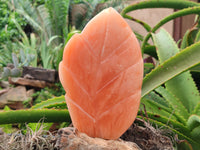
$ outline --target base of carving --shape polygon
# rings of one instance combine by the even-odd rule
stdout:
[[[135,143],[131,142],[124,141],[120,139],[116,140],[106,140],[99,138],[92,138],[83,133],[78,132],[75,128],[71,127],[65,127],[67,128],[63,128],[58,131],[58,137],[56,145],[57,148],[61,150],[141,150]]]

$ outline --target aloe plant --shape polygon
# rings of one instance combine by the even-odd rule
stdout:
[[[149,74],[145,75],[143,82],[142,93],[142,102],[145,106],[146,109],[142,115],[138,115],[138,117],[144,116],[146,111],[147,116],[143,118],[157,125],[165,127],[172,130],[176,134],[178,135],[178,148],[183,149],[198,149],[200,145],[200,125],[199,121],[200,103],[200,99],[199,92],[193,79],[191,73],[196,72],[199,77],[200,56],[199,27],[199,21],[200,5],[194,2],[183,0],[179,0],[175,1],[171,0],[161,0],[159,1],[153,0],[143,1],[129,6],[124,9],[121,14],[126,18],[141,24],[148,32],[142,41],[142,52],[154,57],[160,64],[152,70]],[[187,15],[190,14],[197,14],[195,22],[196,26],[186,32],[181,42],[180,49],[173,39],[165,30],[161,30],[159,33],[155,34],[156,31],[166,23],[178,17]],[[153,27],[150,27],[148,24],[128,15],[127,13],[139,9],[144,9],[146,8],[167,8],[180,9],[180,10],[164,18]],[[153,39],[153,45],[148,44],[148,40],[152,37]]]
[[[145,104],[147,103],[148,107],[146,107],[147,114],[150,113],[154,113],[162,117],[168,118],[170,120],[160,120],[160,118],[154,118],[150,116],[152,122],[157,121],[155,122],[159,122],[165,126],[171,128],[170,126],[174,126],[173,131],[178,135],[179,139],[188,141],[190,146],[192,144],[193,149],[197,149],[199,145],[200,138],[199,134],[200,132],[199,128],[200,124],[199,121],[200,114],[196,112],[200,111],[199,110],[200,98],[199,92],[192,77],[188,67],[185,71],[179,74],[172,78],[167,73],[168,72],[178,71],[181,67],[177,67],[178,61],[176,61],[166,70],[168,70],[165,75],[165,77],[168,76],[168,78],[164,85],[166,86],[164,87],[159,84],[158,83],[159,87],[155,89],[155,93],[160,94],[156,96],[162,96],[163,102],[167,104],[164,106],[159,102],[154,100],[154,98],[149,98],[149,96],[143,94],[143,98],[142,102]],[[180,52],[177,45],[169,34],[164,30],[162,30],[158,33],[153,35],[154,44],[156,45],[159,60],[160,64],[153,72],[157,69],[156,73],[147,75],[144,80],[143,86],[143,89],[151,86],[150,84],[153,78],[152,77],[148,80],[145,80],[146,79],[153,75],[154,77],[159,76],[155,74],[158,73],[160,78],[162,78],[162,74],[159,74],[162,72],[162,65],[172,60],[181,54],[185,55],[181,61],[185,63],[181,65],[183,66],[190,63],[196,58],[196,64],[200,64],[199,58],[200,52],[199,48],[200,44],[199,42],[192,45],[188,47]],[[156,109],[161,108],[160,113],[152,111],[152,107]],[[194,55],[188,59],[187,57],[192,55],[193,51],[196,51],[196,55]],[[182,126],[174,128],[178,122]],[[166,115],[162,112],[167,112],[171,114]],[[164,108],[159,107],[161,104]],[[153,101],[153,103],[149,103],[149,101]],[[190,53],[183,53],[187,51]],[[148,86],[146,82],[146,81],[148,81]],[[152,86],[153,90],[155,88]],[[170,124],[166,123],[170,122]]]
[[[100,0],[102,1],[96,0],[77,0],[75,1],[71,1],[70,10],[70,16],[69,16],[71,21],[70,24],[71,25],[76,27],[76,29],[81,30],[83,29],[89,20],[102,10],[109,7],[112,7],[118,10],[124,8],[127,2],[127,0],[122,1],[120,0]]]

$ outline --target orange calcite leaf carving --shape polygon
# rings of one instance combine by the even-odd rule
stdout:
[[[143,62],[140,49],[139,44],[133,32],[126,22],[120,15],[119,13],[112,8],[109,8],[104,10],[94,17],[85,27],[81,34],[75,34],[66,45],[63,55],[63,59],[59,66],[59,74],[61,82],[66,92],[66,100],[73,124],[79,131],[87,134],[92,137],[98,137],[106,139],[117,139],[126,131],[133,122],[137,114],[140,102],[143,73]]]

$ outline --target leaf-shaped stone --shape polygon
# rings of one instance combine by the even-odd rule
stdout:
[[[72,120],[73,124],[78,130],[87,134],[92,137],[98,137],[106,139],[117,139],[124,133],[133,122],[137,114],[140,101],[143,72],[143,62],[140,49],[139,44],[133,32],[126,22],[120,15],[119,13],[112,8],[109,8],[102,11],[89,22],[84,29],[81,34],[75,34],[66,45],[63,55],[63,59],[59,66],[59,74],[61,82],[66,92],[66,100]]]

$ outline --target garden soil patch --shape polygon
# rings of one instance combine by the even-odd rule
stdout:
[[[73,147],[77,146],[74,150],[81,150],[83,146],[85,150],[96,150],[97,146],[93,143],[96,143],[95,138],[91,138],[86,135],[82,136],[83,137],[80,141],[80,135],[74,128],[70,127],[60,129],[58,132],[51,132],[43,130],[42,126],[36,131],[32,131],[29,127],[26,134],[22,134],[20,130],[12,134],[7,134],[0,130],[0,150],[25,150],[29,149],[40,150],[65,150],[66,146],[71,146]],[[145,150],[173,150],[173,146],[171,141],[168,137],[161,135],[159,131],[149,125],[148,127],[143,127],[133,124],[121,137],[121,139],[115,140],[115,142],[122,145],[125,143],[134,148]],[[105,147],[101,147],[102,142],[100,142],[98,150],[112,150],[112,148],[109,149],[109,146]],[[69,137],[76,140],[69,140]],[[87,140],[91,139],[92,143]],[[109,139],[107,145],[110,142]],[[116,150],[121,150],[120,148]],[[111,142],[112,144],[112,139]]]

